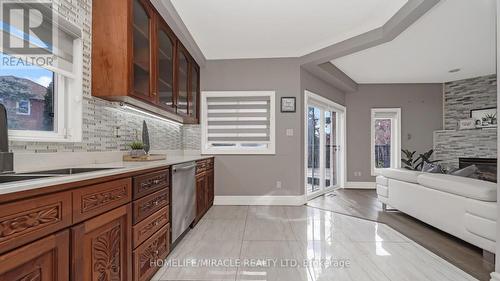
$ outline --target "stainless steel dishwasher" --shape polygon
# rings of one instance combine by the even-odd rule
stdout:
[[[195,176],[196,162],[189,162],[187,163],[180,164],[172,166],[172,243],[174,243],[189,227],[194,220],[196,215],[196,203],[195,180]]]

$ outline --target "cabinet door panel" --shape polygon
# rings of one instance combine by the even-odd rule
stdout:
[[[179,45],[178,49],[177,76],[177,112],[178,114],[186,116],[188,112],[188,100],[189,78],[189,57],[186,51],[182,45]]]
[[[165,188],[157,192],[144,197],[133,202],[133,223],[136,224],[169,204],[169,188]]]
[[[174,82],[174,65],[175,43],[175,37],[164,21],[160,21],[158,25],[157,40],[158,44],[156,60],[157,58],[157,78],[158,100],[158,104],[167,110],[175,112]]]
[[[134,226],[133,229],[133,247],[136,248],[146,240],[154,233],[160,229],[167,224],[170,220],[169,211],[169,206],[163,208],[155,213]]]
[[[111,211],[107,213],[84,222],[72,228],[72,281],[92,281],[111,280],[130,281],[132,277],[131,244],[131,206],[129,204]]]
[[[71,192],[62,192],[58,193],[14,202],[0,205],[0,253],[3,253],[22,245],[67,227],[71,225]]]
[[[133,252],[134,266],[134,281],[147,281],[154,275],[161,265],[162,264],[158,262],[166,258],[170,250],[170,224],[168,224],[157,232],[149,239],[141,245]]]
[[[69,231],[66,230],[39,240],[8,253],[0,256],[0,281],[29,281],[33,280],[40,281],[64,281],[69,280]]]
[[[205,211],[206,207],[206,175],[207,174],[203,173],[201,174],[196,176],[196,222],[200,220],[202,217]]]
[[[92,217],[103,213],[112,209],[130,202],[132,197],[132,188],[131,177],[123,179],[107,182],[86,187],[73,191],[73,223],[77,223]]]
[[[150,101],[151,101],[152,85],[152,41],[153,13],[150,7],[142,0],[132,0],[133,2],[132,8],[133,12],[132,39],[133,43],[133,58],[132,63],[133,69],[133,77],[132,81],[133,87],[133,92],[134,96]]]
[[[199,70],[197,66],[194,61],[191,62],[190,71],[190,86],[189,97],[188,112],[189,116],[193,122],[193,123],[197,123],[198,119],[199,95]]]
[[[141,175],[133,177],[133,198],[134,200],[145,196],[149,194],[153,193],[170,185],[170,169],[166,169],[160,171]]]
[[[207,189],[208,195],[208,204],[207,209],[211,207],[213,205],[214,199],[214,170],[212,169],[208,171],[207,172],[207,179],[208,191]]]

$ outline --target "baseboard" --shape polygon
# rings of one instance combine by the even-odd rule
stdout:
[[[344,186],[344,188],[349,189],[376,189],[376,183],[374,182],[346,182]]]
[[[496,272],[492,272],[490,275],[491,277],[490,281],[500,281],[500,273]]]
[[[298,196],[215,196],[214,201],[214,205],[270,205],[293,206],[297,206],[302,205],[306,203],[306,199],[304,195]]]

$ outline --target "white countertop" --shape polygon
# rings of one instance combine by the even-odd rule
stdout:
[[[213,156],[191,155],[175,156],[167,156],[166,160],[142,162],[122,162],[124,161],[93,164],[76,165],[65,167],[66,168],[117,168],[113,169],[70,175],[60,176],[14,182],[0,184],[0,195],[5,194],[29,190],[51,186],[92,179],[126,173],[149,169],[169,166],[186,162],[195,161],[210,158]],[[45,168],[41,168],[37,170],[50,170]],[[29,171],[23,171],[24,173]]]

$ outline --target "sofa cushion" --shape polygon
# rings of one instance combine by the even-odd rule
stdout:
[[[496,222],[497,218],[497,206],[496,202],[488,202],[476,200],[468,198],[466,202],[466,212],[472,215],[486,219],[488,219]]]
[[[396,169],[391,168],[387,169],[381,169],[380,174],[385,177],[402,181],[414,183],[418,183],[418,179],[416,178],[423,173],[419,171],[415,171],[404,169]]]
[[[388,186],[388,178],[385,177],[381,175],[380,175],[376,177],[376,182],[378,185],[387,186]]]
[[[467,230],[471,233],[476,235],[487,239],[492,241],[496,241],[496,222],[478,217],[470,214],[466,214],[464,218],[464,225]]]
[[[439,174],[425,174],[425,173],[418,176],[418,183],[426,187],[446,192],[465,197],[484,201],[495,202],[497,199],[497,195],[496,184],[489,182],[473,179],[449,175]]]

